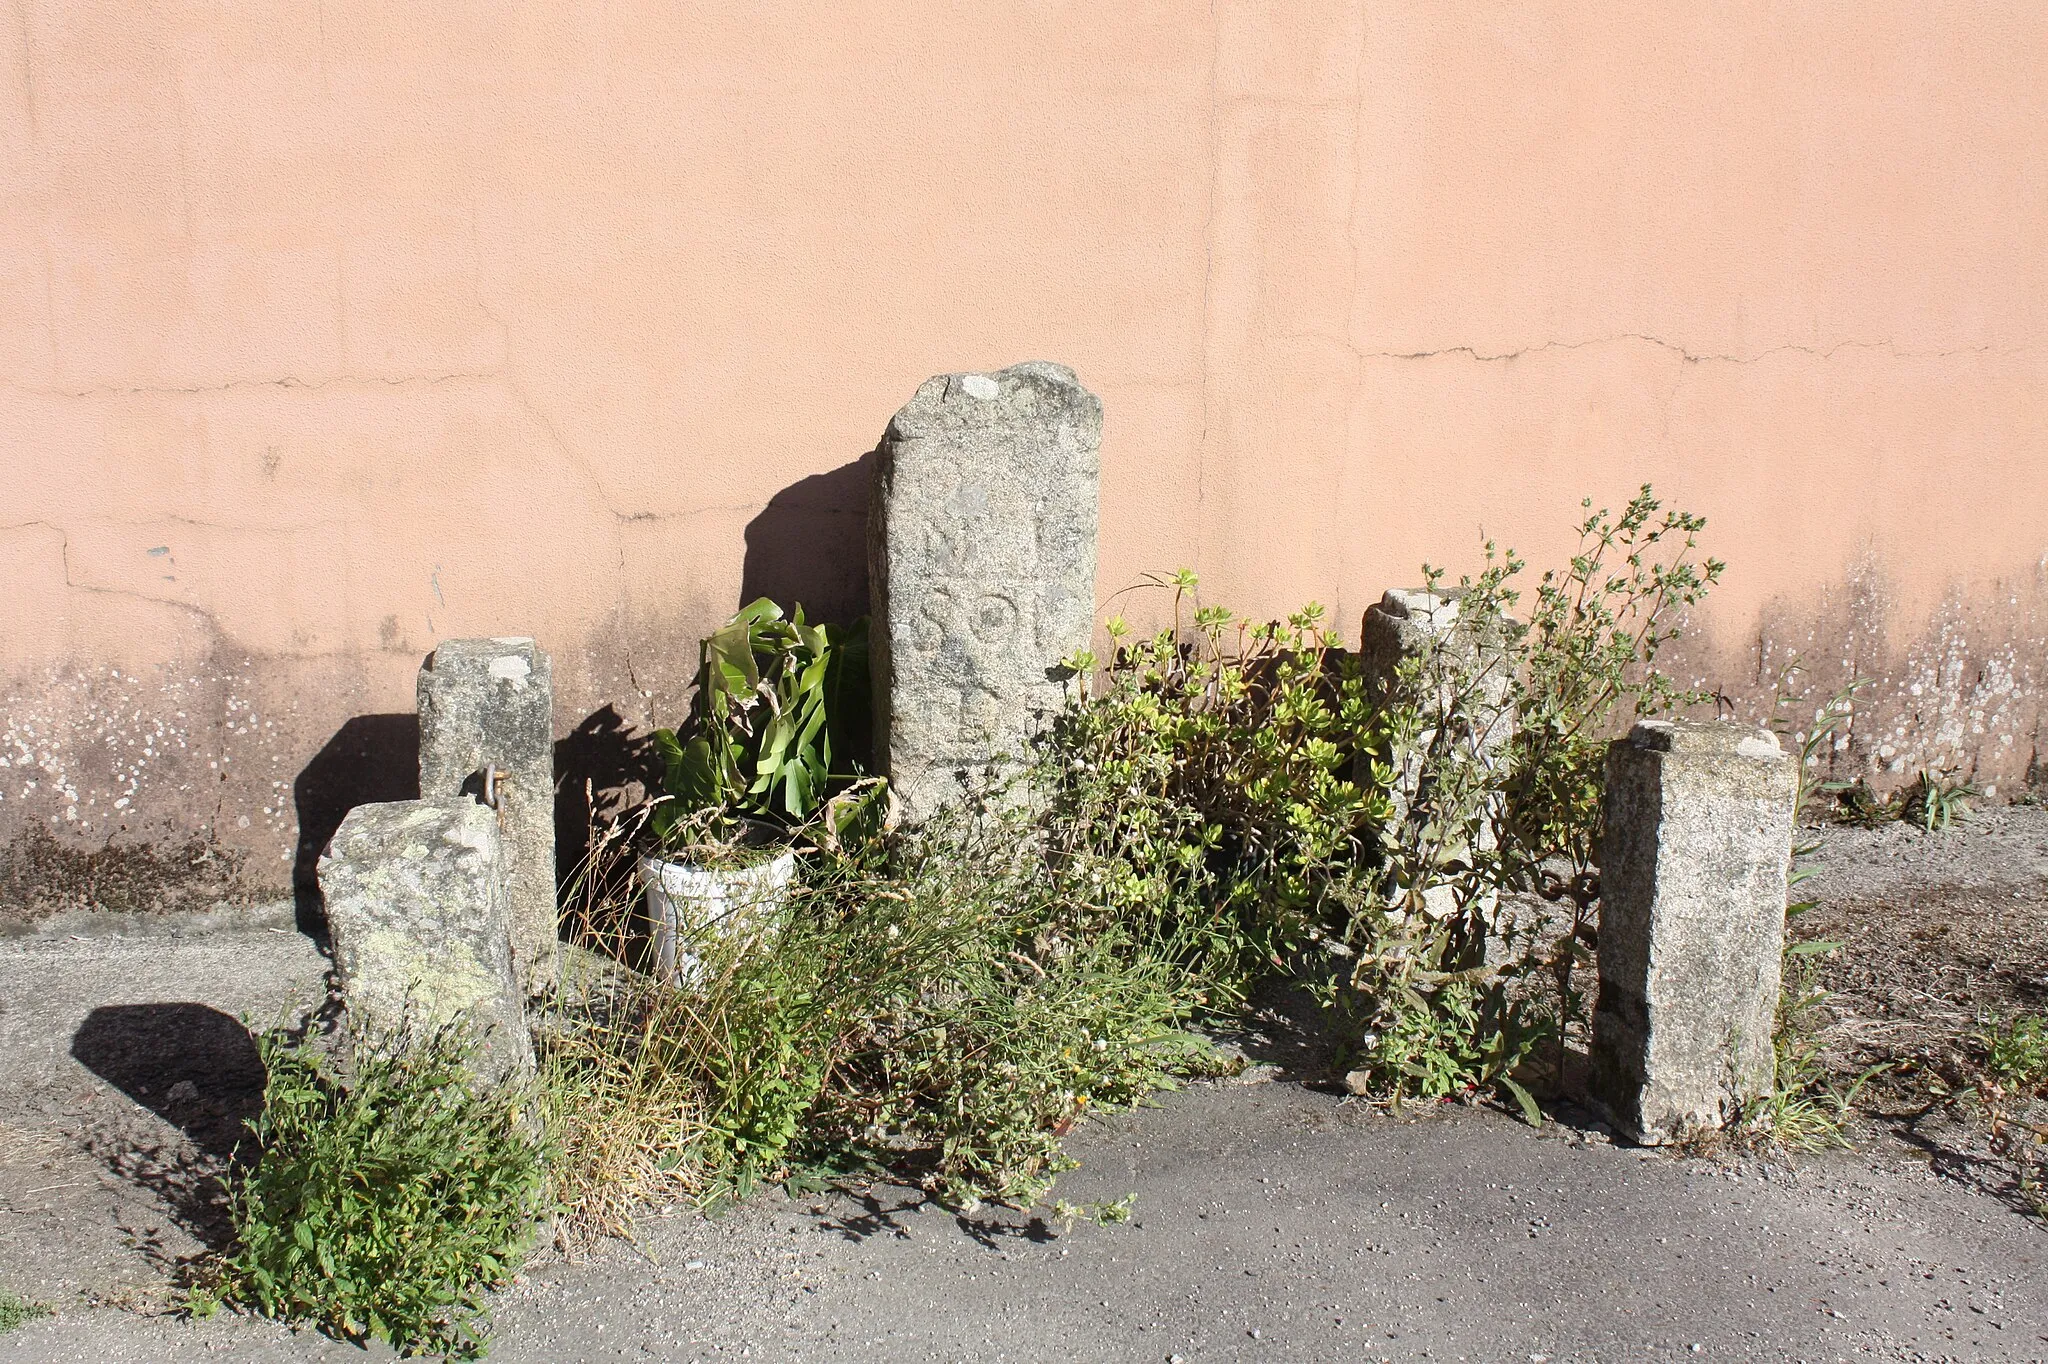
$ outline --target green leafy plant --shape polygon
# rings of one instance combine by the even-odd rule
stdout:
[[[2023,1014],[1987,1028],[1976,1036],[1985,1051],[1985,1074],[2007,1094],[2020,1097],[2048,1095],[2048,1015]]]
[[[1555,1039],[1559,1075],[1570,1033],[1586,1016],[1577,972],[1591,961],[1606,742],[1627,719],[1706,699],[1657,670],[1656,657],[1725,568],[1717,559],[1695,559],[1703,518],[1663,508],[1646,485],[1618,516],[1588,508],[1570,564],[1541,575],[1527,622],[1515,619],[1523,561],[1489,542],[1482,571],[1447,587],[1440,572],[1424,566],[1426,600],[1455,610],[1455,626],[1419,630],[1388,684],[1378,689],[1367,741],[1377,780],[1397,793],[1402,814],[1382,828],[1370,892],[1357,898],[1343,941],[1357,952],[1348,984],[1365,1001],[1365,1076],[1385,1095],[1403,1094],[1401,1075],[1425,1074],[1493,1088],[1528,1114],[1527,1092],[1510,1077],[1543,1035]],[[1499,892],[1526,888],[1570,907],[1569,919],[1551,941],[1524,930],[1511,942],[1494,915]],[[1531,1004],[1525,982],[1546,976],[1555,995],[1548,1009]]]
[[[50,1315],[50,1309],[27,1299],[7,1289],[0,1288],[0,1335],[12,1331],[30,1322]]]
[[[652,737],[665,766],[664,786],[671,800],[654,811],[653,832],[670,843],[688,835],[730,833],[736,820],[751,818],[787,828],[809,821],[834,791],[856,780],[858,758],[869,723],[868,643],[866,618],[849,627],[806,623],[800,605],[788,616],[773,601],[760,597],[703,641],[689,723],[682,731],[662,729]]]
[[[1900,796],[1897,803],[1898,818],[1930,832],[1941,831],[1968,818],[1969,800],[1981,794],[1976,787],[1956,779],[1948,773],[1937,774],[1922,770]]]
[[[1072,705],[1057,719],[1036,778],[1048,793],[1045,827],[1052,862],[1103,919],[1124,923],[1198,954],[1189,966],[1213,984],[1218,1008],[1237,996],[1251,973],[1271,968],[1328,917],[1327,908],[1359,869],[1392,811],[1383,767],[1357,771],[1357,751],[1371,718],[1358,660],[1340,649],[1314,602],[1282,622],[1255,623],[1199,601],[1196,575],[1186,569],[1170,578],[1148,578],[1141,587],[1171,592],[1169,624],[1148,638],[1135,638],[1120,615],[1106,623],[1112,651],[1099,676],[1092,654],[1068,661],[1080,682]]]
[[[1368,1019],[1357,1054],[1360,1070],[1348,1079],[1352,1089],[1397,1107],[1411,1100],[1434,1102],[1500,1093],[1531,1126],[1541,1126],[1541,1108],[1515,1074],[1555,1026],[1532,1009],[1530,1002],[1511,993],[1506,977],[1483,966],[1447,970],[1445,958],[1456,940],[1446,926],[1412,916],[1387,925],[1371,958],[1362,962],[1352,980],[1371,982]]]
[[[699,979],[686,988],[613,967],[543,1037],[543,1096],[564,1155],[556,1185],[575,1237],[621,1231],[636,1204],[740,1198],[765,1179],[806,1187],[888,1171],[963,1209],[989,1199],[1023,1205],[1043,1196],[1062,1168],[1064,1138],[1083,1114],[1138,1101],[1184,1074],[1216,1069],[1211,1048],[1182,1029],[1207,1004],[1212,981],[1186,967],[1202,959],[1200,944],[1154,936],[1155,923],[1108,918],[1078,863],[1050,857],[1041,824],[1043,800],[999,790],[886,840],[810,861],[756,951],[710,944]],[[625,906],[600,899],[588,918],[620,926]],[[629,830],[593,843],[622,857],[635,840]],[[616,878],[593,874],[590,886],[617,885]]]
[[[441,1031],[411,1042],[362,1048],[352,1074],[344,1077],[314,1043],[271,1034],[258,1039],[267,1075],[263,1111],[255,1126],[256,1161],[233,1175],[228,1193],[236,1244],[219,1262],[212,1280],[194,1291],[190,1305],[200,1314],[227,1303],[283,1320],[310,1324],[346,1340],[382,1339],[402,1352],[478,1359],[487,1349],[485,1291],[511,1277],[533,1240],[547,1185],[545,1150],[517,1094],[478,1084],[468,1067],[474,1046],[455,1032]]]

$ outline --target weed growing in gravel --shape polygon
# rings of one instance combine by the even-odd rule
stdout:
[[[34,1320],[50,1315],[50,1309],[40,1304],[31,1301],[7,1289],[0,1288],[0,1335],[10,1332]]]
[[[1978,1042],[1986,1049],[1985,1072],[1990,1079],[2009,1095],[2024,1098],[2048,1094],[2048,1016],[2024,1013],[1978,1034]]]
[[[1170,624],[1149,638],[1133,639],[1120,616],[1106,624],[1113,651],[1099,677],[1092,654],[1068,660],[1077,677],[1077,694],[1048,737],[1037,780],[1049,796],[1043,821],[1048,861],[1101,920],[1111,919],[1196,953],[1188,962],[1221,1008],[1330,919],[1330,906],[1352,889],[1393,812],[1386,765],[1358,762],[1374,718],[1358,660],[1339,648],[1320,605],[1311,602],[1282,622],[1257,623],[1199,601],[1195,574],[1185,571],[1140,585],[1171,592]]]
[[[1131,1103],[1219,1063],[1190,1027],[1238,1008],[1256,978],[1312,960],[1341,975],[1329,993],[1356,1021],[1367,1088],[1387,1101],[1497,1095],[1539,1118],[1515,1072],[1577,1012],[1573,969],[1587,960],[1604,740],[1620,720],[1691,699],[1654,668],[1655,654],[1722,569],[1693,559],[1699,518],[1662,510],[1646,487],[1618,517],[1590,511],[1570,566],[1542,577],[1527,626],[1510,617],[1519,559],[1490,551],[1486,571],[1453,589],[1480,643],[1407,658],[1390,686],[1372,686],[1311,604],[1284,622],[1257,624],[1197,601],[1192,573],[1150,583],[1172,595],[1170,626],[1143,640],[1112,619],[1110,659],[1073,658],[1074,695],[1026,774],[921,827],[848,848],[821,830],[798,829],[799,882],[743,934],[718,933],[686,946],[700,965],[685,981],[636,972],[637,894],[629,870],[648,812],[597,834],[578,892],[583,981],[541,1032],[541,1106],[558,1153],[553,1190],[572,1238],[625,1231],[638,1206],[740,1197],[766,1179],[807,1184],[886,1170],[957,1206],[1046,1198],[1070,1128],[1088,1112]],[[1536,886],[1575,903],[1573,925],[1556,944],[1522,945],[1505,965],[1484,960],[1495,889]],[[1524,980],[1555,981],[1559,1002],[1532,1001]]]
[[[1880,798],[1861,777],[1854,782],[1828,784],[1838,795],[1838,804],[1832,817],[1838,822],[1874,829],[1896,821],[1914,824],[1927,832],[1939,832],[1969,819],[1970,801],[1982,795],[1979,789],[1948,774],[1922,770],[1913,782],[1888,799]]]
[[[231,1176],[229,1206],[237,1242],[189,1303],[202,1316],[225,1304],[320,1328],[345,1340],[382,1340],[403,1352],[476,1359],[486,1352],[484,1291],[510,1278],[532,1242],[546,1187],[544,1149],[520,1111],[520,1096],[477,1084],[467,1066],[473,1047],[445,1030],[406,1046],[362,1047],[351,1075],[342,1077],[316,1044],[273,1034],[258,1039],[267,1079],[253,1165]]]
[[[1837,1090],[1821,1058],[1820,1029],[1827,992],[1815,984],[1812,955],[1788,956],[1774,1036],[1775,1073],[1771,1091],[1742,1112],[1733,1132],[1738,1142],[1751,1147],[1808,1152],[1850,1146],[1845,1130],[1856,1100],[1867,1083],[1890,1068],[1889,1062],[1868,1069],[1845,1090]]]
[[[1937,774],[1922,770],[1901,795],[1898,802],[1899,818],[1930,832],[1943,830],[1968,818],[1968,801],[1981,794],[1976,787],[1961,781],[1947,773]]]
[[[1975,1038],[1984,1051],[1983,1069],[1975,1091],[1989,1127],[1992,1150],[2012,1164],[2016,1195],[2034,1215],[2048,1221],[2048,1123],[2040,1122],[2034,1100],[2048,1099],[2048,1015],[2024,1014],[1987,1028]]]
[[[622,1232],[642,1204],[741,1197],[763,1180],[819,1181],[888,1171],[959,1207],[990,1199],[1026,1205],[1043,1197],[1062,1168],[1061,1140],[1085,1112],[1128,1104],[1218,1062],[1183,1026],[1208,1008],[1207,978],[1188,967],[1217,949],[1215,941],[1122,915],[1093,893],[1088,862],[1051,860],[1037,821],[1044,802],[1008,790],[878,846],[841,854],[816,845],[805,852],[799,886],[747,936],[710,935],[689,947],[704,963],[689,981],[666,981],[621,967],[609,971],[542,1036],[545,1107],[562,1152],[556,1184],[573,1236]],[[628,887],[589,905],[586,939],[629,959],[633,898]],[[630,837],[599,838],[605,857],[629,856]]]

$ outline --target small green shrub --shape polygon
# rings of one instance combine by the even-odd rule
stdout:
[[[7,1289],[0,1288],[0,1335],[19,1328],[27,1323],[50,1315],[50,1309],[40,1304],[31,1301]]]
[[[1414,988],[1387,991],[1377,1003],[1373,1026],[1364,1033],[1358,1057],[1368,1093],[1396,1107],[1411,1100],[1430,1102],[1477,1097],[1498,1091],[1512,1098],[1526,1122],[1540,1127],[1542,1114],[1532,1094],[1513,1076],[1553,1028],[1530,1013],[1526,1002],[1512,998],[1499,980],[1487,982],[1464,975],[1453,975],[1434,984],[1426,994]]]
[[[1098,679],[1091,654],[1068,661],[1079,681],[1074,703],[1058,718],[1034,780],[1049,793],[1044,827],[1050,863],[1094,919],[1124,924],[1154,942],[1174,941],[1224,1008],[1258,971],[1270,970],[1325,920],[1333,897],[1355,876],[1391,812],[1385,770],[1357,771],[1356,758],[1371,717],[1357,659],[1340,649],[1314,602],[1282,622],[1255,623],[1199,601],[1195,574],[1185,571],[1143,585],[1171,591],[1171,624],[1148,638],[1134,639],[1121,616],[1106,624],[1113,651]]]
[[[271,1034],[258,1040],[267,1075],[263,1111],[255,1127],[256,1162],[231,1178],[229,1204],[237,1242],[191,1305],[201,1313],[224,1302],[283,1320],[306,1323],[348,1340],[382,1339],[402,1352],[477,1359],[486,1351],[484,1292],[513,1274],[533,1240],[546,1186],[545,1153],[514,1095],[476,1084],[467,1068],[473,1047],[445,1030],[405,1047],[365,1048],[351,1076],[343,1078],[316,1045]]]
[[[1979,1034],[1978,1040],[1985,1050],[1985,1073],[2009,1095],[2022,1097],[2048,1094],[2048,1016],[2024,1013]]]
[[[701,642],[701,660],[688,723],[682,731],[659,729],[653,739],[665,766],[664,786],[671,799],[653,810],[653,830],[666,841],[705,832],[704,824],[751,818],[787,826],[809,821],[834,789],[854,780],[870,726],[867,619],[848,627],[807,623],[800,605],[787,615],[771,600],[760,597]]]
[[[1936,775],[1923,769],[1900,795],[1897,804],[1898,818],[1930,832],[1941,831],[1967,819],[1969,812],[1968,802],[1980,794],[1977,788],[1946,773]]]
[[[821,846],[806,854],[803,878],[754,945],[712,943],[696,980],[669,984],[629,973],[596,1018],[545,1035],[543,1074],[550,1122],[566,1156],[556,1186],[580,1236],[623,1229],[629,1214],[621,1183],[647,1202],[740,1198],[762,1180],[818,1181],[836,1172],[889,1170],[957,1206],[992,1200],[1026,1205],[1043,1196],[1061,1167],[1063,1137],[1082,1113],[1131,1103],[1211,1063],[1209,1048],[1181,1028],[1207,1006],[1209,982],[1186,968],[1202,945],[1152,934],[1156,924],[1119,922],[1075,878],[1082,863],[1049,865],[1038,800],[1000,791],[877,846],[838,855]]]
[[[1621,723],[1701,699],[1656,668],[1657,655],[1724,571],[1719,560],[1694,561],[1703,518],[1663,508],[1646,485],[1618,516],[1588,507],[1571,560],[1538,579],[1527,622],[1515,619],[1523,561],[1489,543],[1482,571],[1446,588],[1438,571],[1424,567],[1426,590],[1457,607],[1457,628],[1421,640],[1374,700],[1364,744],[1377,786],[1403,791],[1402,813],[1377,831],[1375,863],[1352,895],[1341,939],[1356,955],[1340,1003],[1363,1015],[1363,1071],[1387,1097],[1466,1086],[1495,1090],[1530,1116],[1535,1108],[1513,1074],[1545,1035],[1555,1040],[1559,1075],[1568,1039],[1586,1018],[1577,972],[1591,960],[1606,744]],[[1493,915],[1499,891],[1527,889],[1570,906],[1570,919],[1552,939],[1506,942]],[[1553,999],[1539,1007],[1529,989],[1546,978]],[[1492,967],[1485,965],[1489,938],[1503,945]]]
[[[1645,484],[1617,517],[1587,501],[1577,549],[1564,569],[1546,570],[1538,582],[1528,625],[1519,631],[1514,749],[1505,786],[1505,848],[1512,860],[1504,876],[1510,883],[1538,881],[1544,862],[1560,859],[1574,875],[1590,871],[1597,862],[1606,742],[1620,721],[1711,699],[1706,693],[1682,689],[1655,665],[1660,651],[1680,633],[1685,612],[1702,600],[1725,571],[1725,563],[1710,557],[1696,563],[1697,537],[1706,519],[1684,511],[1666,511]],[[1483,575],[1479,584],[1507,610],[1516,604],[1511,581],[1520,564],[1510,550],[1496,586]]]

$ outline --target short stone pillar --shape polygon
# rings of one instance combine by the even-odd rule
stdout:
[[[1475,762],[1491,769],[1505,760],[1517,717],[1512,697],[1514,656],[1504,647],[1500,621],[1473,620],[1462,613],[1462,593],[1456,588],[1386,590],[1380,602],[1368,608],[1362,621],[1359,660],[1373,697],[1380,702],[1390,695],[1402,664],[1438,650],[1446,663],[1440,674],[1420,679],[1437,694],[1418,698],[1426,711],[1433,705],[1439,715],[1456,706],[1468,730],[1462,739]],[[1404,756],[1392,795],[1397,819],[1406,819],[1425,779],[1418,753]],[[1491,799],[1476,811],[1475,847],[1446,847],[1447,855],[1463,858],[1494,847],[1493,819],[1497,802]],[[1454,885],[1440,884],[1424,888],[1425,911],[1440,919],[1459,910]],[[1471,907],[1490,924],[1498,901],[1497,889],[1482,890]],[[1425,747],[1434,740],[1434,730],[1425,730],[1417,742]],[[1361,768],[1375,756],[1385,760],[1388,755],[1360,754]]]
[[[1089,647],[1095,603],[1101,403],[1062,365],[1032,361],[991,374],[948,374],[929,379],[891,422],[878,453],[870,514],[871,650],[877,759],[909,819],[928,817],[992,762],[1001,768],[1029,759],[1033,739],[1065,701],[1062,660]]]
[[[1720,721],[1649,720],[1609,746],[1598,946],[1599,986],[1591,1043],[1591,1089],[1624,1136],[1656,1145],[1722,1126],[1771,1088],[1798,766],[1772,734]]]
[[[318,870],[342,993],[353,1031],[361,1041],[382,1045],[453,1025],[472,1033],[479,1045],[477,1072],[490,1080],[521,1080],[534,1074],[534,1058],[510,951],[508,860],[496,813],[467,797],[358,805],[344,817]]]
[[[486,768],[495,772],[488,782],[504,829],[510,900],[511,945],[515,971],[530,996],[544,993],[555,984],[558,969],[551,660],[532,638],[508,637],[444,640],[424,662],[416,679],[420,734],[420,792],[424,799],[484,794]]]

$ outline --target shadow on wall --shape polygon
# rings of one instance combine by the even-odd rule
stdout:
[[[869,491],[875,451],[838,468],[802,479],[779,493],[747,524],[740,605],[764,595],[787,607],[801,602],[809,620],[848,623],[868,612],[867,529]],[[359,804],[418,799],[419,727],[415,714],[378,714],[353,717],[338,730],[301,772],[293,785],[299,832],[293,878],[299,928],[314,936],[325,935],[325,918],[317,881],[317,862],[348,810]],[[588,853],[590,828],[626,813],[660,788],[661,769],[649,734],[634,727],[613,704],[593,712],[554,745],[557,888],[567,891]]]
[[[796,482],[774,496],[747,526],[740,605],[765,595],[786,608],[801,602],[809,620],[847,623],[868,612],[867,526],[869,491],[876,454],[872,450],[849,464]]]
[[[360,804],[418,799],[419,795],[419,726],[416,714],[374,714],[350,718],[303,768],[293,784],[299,832],[293,879],[298,929],[318,938],[326,933],[325,915],[317,881],[317,863],[347,811]]]
[[[608,704],[582,720],[570,734],[554,743],[556,868],[558,892],[565,903],[588,854],[591,829],[626,814],[660,788],[662,770],[649,732],[639,730]]]

